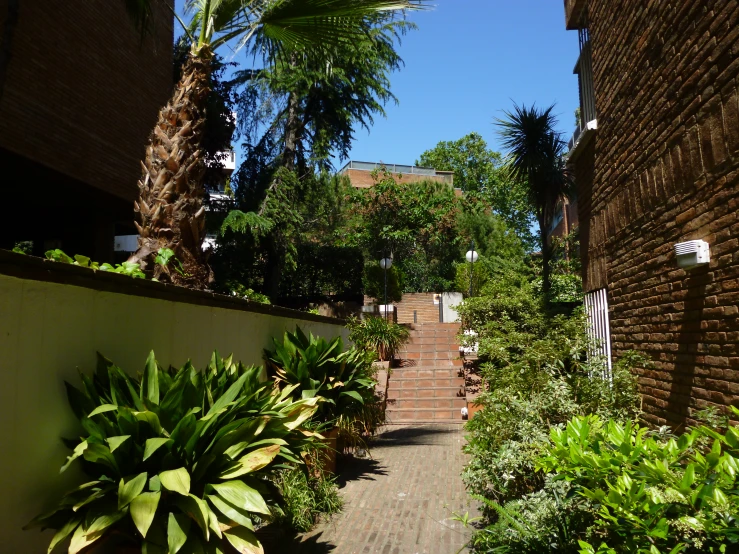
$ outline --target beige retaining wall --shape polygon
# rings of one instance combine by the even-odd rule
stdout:
[[[70,472],[60,479],[59,471],[68,453],[59,438],[74,437],[79,431],[66,399],[64,379],[78,385],[77,368],[90,373],[95,367],[95,354],[98,350],[128,372],[141,372],[147,353],[153,349],[160,364],[180,366],[189,358],[198,368],[206,365],[213,349],[249,364],[261,364],[263,349],[271,345],[271,339],[296,326],[325,337],[348,336],[342,321],[278,308],[255,306],[243,301],[194,292],[150,282],[137,282],[124,276],[95,274],[90,270],[31,259],[26,261],[3,252],[0,256],[0,492],[0,552],[45,553],[53,532],[21,531],[22,526],[44,509],[80,476]]]

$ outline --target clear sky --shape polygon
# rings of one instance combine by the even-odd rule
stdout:
[[[579,54],[577,32],[565,30],[563,1],[553,0],[437,0],[433,11],[410,14],[419,28],[405,37],[399,51],[406,65],[392,77],[392,88],[399,101],[399,106],[388,105],[386,119],[378,118],[369,134],[364,129],[357,132],[351,158],[355,160],[405,164],[413,163],[423,151],[443,140],[455,140],[473,131],[481,134],[492,148],[499,149],[499,142],[492,121],[513,106],[513,102],[546,106],[556,102],[562,131],[569,137],[574,129],[574,111],[579,105],[577,78],[572,72]]]
[[[432,0],[433,10],[409,14],[419,28],[405,36],[399,50],[406,67],[392,75],[392,89],[400,104],[386,106],[387,118],[378,117],[369,132],[358,128],[350,159],[412,165],[424,150],[431,148],[439,141],[458,139],[471,132],[479,132],[493,149],[500,149],[493,122],[515,103],[547,106],[556,101],[561,129],[568,138],[574,129],[574,111],[578,106],[577,77],[572,73],[578,56],[577,32],[565,30],[563,1],[559,0]],[[239,54],[234,61],[252,63]],[[184,0],[176,0],[180,13]]]

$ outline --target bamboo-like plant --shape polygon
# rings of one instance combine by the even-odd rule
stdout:
[[[160,368],[151,352],[141,378],[132,378],[101,355],[93,377],[81,373],[82,388],[66,384],[70,403],[85,432],[81,440],[67,442],[73,450],[62,471],[77,461],[91,480],[66,493],[54,510],[35,519],[29,526],[56,529],[49,551],[71,536],[68,553],[75,554],[96,543],[112,538],[142,549],[143,554],[187,552],[217,553],[227,541],[239,552],[252,554],[264,552],[254,533],[252,518],[268,519],[275,501],[265,477],[274,470],[301,463],[300,454],[313,440],[311,433],[298,430],[314,414],[321,399],[315,397],[293,400],[294,386],[279,390],[266,376],[265,368],[247,367],[214,354],[206,371],[197,371],[189,362],[179,370]]]
[[[191,44],[190,52],[170,101],[160,110],[157,123],[150,137],[139,183],[139,197],[133,206],[141,221],[136,223],[139,234],[138,250],[129,259],[145,269],[153,269],[155,277],[198,288],[206,288],[212,277],[202,251],[205,211],[202,201],[203,196],[204,153],[200,150],[213,54],[220,47],[233,44],[238,48],[249,45],[257,53],[288,49],[295,51],[310,49],[314,53],[342,44],[349,49],[356,37],[362,37],[369,19],[379,13],[418,8],[424,0],[187,0],[185,6],[191,17],[190,24],[181,23]],[[126,5],[134,20],[143,29],[150,21],[152,0],[126,0]],[[166,274],[153,261],[160,248],[169,248],[183,265],[183,271]]]

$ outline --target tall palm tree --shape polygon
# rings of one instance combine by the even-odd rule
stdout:
[[[553,112],[555,105],[539,110],[534,104],[531,108],[515,105],[512,112],[505,112],[505,118],[496,121],[503,144],[508,154],[507,164],[513,179],[526,187],[529,202],[533,209],[538,222],[543,265],[543,290],[546,296],[550,289],[550,266],[552,251],[547,239],[548,230],[554,218],[557,205],[566,198],[571,198],[573,194],[572,180],[565,164],[566,144],[556,129],[557,120]]]
[[[139,234],[138,249],[129,259],[153,270],[155,277],[195,288],[206,288],[213,278],[202,251],[205,211],[203,204],[204,156],[200,149],[213,52],[227,44],[233,48],[250,47],[255,53],[304,49],[314,51],[353,40],[364,32],[366,19],[381,13],[419,8],[425,0],[186,0],[186,11],[191,17],[189,25],[183,25],[191,44],[191,50],[170,101],[160,110],[157,123],[150,137],[142,167],[143,174],[139,184],[139,198],[133,206],[141,221],[136,223]],[[151,18],[151,0],[125,0],[126,6],[141,29],[145,29]],[[176,271],[153,261],[161,248],[171,249],[178,260]]]

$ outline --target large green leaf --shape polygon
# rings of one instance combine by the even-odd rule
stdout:
[[[274,460],[279,453],[281,448],[280,445],[272,445],[250,452],[242,457],[234,464],[230,466],[218,476],[222,479],[232,479],[239,476],[256,471],[265,467]]]
[[[176,500],[176,505],[192,518],[198,525],[201,529],[207,542],[209,539],[209,516],[210,510],[205,501],[191,494],[187,496]]]
[[[222,411],[226,406],[235,400],[241,391],[241,390],[249,374],[245,373],[234,383],[229,388],[212,406],[202,420],[206,421]]]
[[[121,509],[126,506],[143,491],[146,485],[148,476],[146,472],[144,472],[126,482],[122,478],[119,484],[118,491],[118,508]]]
[[[207,495],[207,499],[212,503],[214,507],[226,517],[235,523],[253,530],[253,524],[247,513],[237,508],[219,497],[215,495]]]
[[[88,448],[88,441],[83,441],[75,447],[72,455],[67,458],[67,462],[64,464],[60,470],[60,473],[63,473],[69,466],[73,461],[83,455],[85,450]]]
[[[123,435],[121,436],[108,437],[106,440],[109,446],[111,453],[115,451],[118,447],[131,437],[131,435]]]
[[[145,492],[140,494],[131,501],[129,509],[132,518],[136,527],[144,538],[148,531],[156,514],[157,509],[162,492],[156,492]]]
[[[270,515],[271,513],[263,498],[259,492],[239,480],[234,480],[223,483],[212,485],[218,495],[223,499],[237,507],[246,511]]]
[[[157,434],[161,434],[163,430],[158,417],[156,413],[146,410],[142,411],[137,411],[131,412],[137,420],[145,422],[149,424],[153,431]]]
[[[364,404],[364,400],[362,396],[356,391],[345,391],[340,393],[340,396],[348,396],[356,400],[362,404]]]
[[[255,534],[250,530],[243,527],[238,527],[224,532],[225,537],[240,554],[264,554],[264,551]]]
[[[147,460],[155,451],[165,444],[171,441],[173,439],[161,438],[151,438],[146,440],[144,450],[143,461]]]
[[[159,405],[160,398],[159,385],[159,373],[154,351],[151,351],[147,359],[143,376],[141,394],[142,400],[148,400],[148,402],[154,405]]]
[[[161,472],[159,476],[162,486],[168,490],[179,493],[184,496],[189,495],[191,482],[189,474],[185,468],[179,468],[179,469]]]
[[[71,518],[61,529],[59,529],[52,539],[49,547],[47,551],[47,554],[51,553],[57,545],[69,536],[77,527],[81,523],[81,518]]]
[[[167,539],[169,550],[169,554],[176,554],[184,545],[187,540],[187,536],[189,532],[191,524],[191,519],[187,516],[183,514],[177,514],[169,513],[167,529]]]
[[[92,411],[87,417],[91,418],[96,415],[107,412],[116,410],[119,406],[112,404],[104,404],[99,406]]]

